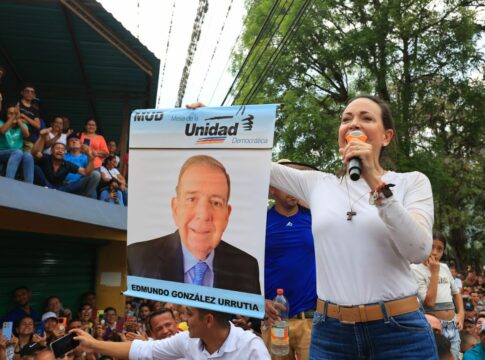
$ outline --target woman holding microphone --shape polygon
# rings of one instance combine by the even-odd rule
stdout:
[[[433,333],[421,310],[416,296],[417,288],[409,264],[422,262],[431,254],[433,217],[433,201],[430,183],[426,176],[418,172],[401,173],[385,170],[380,162],[383,151],[391,142],[395,134],[391,113],[387,104],[377,97],[369,96],[360,96],[350,100],[342,114],[338,135],[340,153],[348,169],[350,164],[360,166],[360,179],[354,181],[347,175],[339,177],[332,174],[313,171],[300,171],[277,164],[272,164],[271,185],[308,203],[312,211],[317,273],[317,311],[314,318],[310,354],[310,359],[438,359]]]

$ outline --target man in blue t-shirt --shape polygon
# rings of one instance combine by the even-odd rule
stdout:
[[[72,133],[67,139],[67,144],[68,152],[64,156],[64,160],[72,163],[82,168],[86,168],[89,162],[88,156],[81,152],[81,145],[79,135]],[[79,181],[83,178],[83,175],[79,173],[69,173],[66,177],[64,181],[67,183],[73,183]]]
[[[270,347],[270,325],[278,316],[272,300],[276,295],[276,290],[281,287],[289,303],[289,314],[290,352],[287,358],[294,359],[296,354],[299,360],[308,358],[313,316],[315,310],[317,297],[316,292],[316,275],[314,245],[311,227],[311,215],[308,209],[299,205],[297,199],[275,188],[270,187],[270,197],[274,199],[275,206],[268,210],[267,217],[265,259],[265,308],[267,320],[262,324],[262,335],[268,348]],[[284,359],[280,355],[278,359]]]
[[[32,293],[29,288],[24,286],[20,286],[13,290],[12,297],[16,307],[7,313],[1,320],[1,322],[13,322],[15,327],[21,319],[26,316],[32,317],[34,321],[40,321],[40,314],[36,311],[30,306],[30,302],[32,298]]]

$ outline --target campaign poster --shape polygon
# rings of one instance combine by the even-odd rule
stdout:
[[[137,110],[132,113],[130,129],[130,204],[128,208],[128,274],[126,295],[259,318],[264,317],[264,263],[265,229],[270,168],[276,110],[276,105],[248,105],[240,106],[188,109],[171,109]]]

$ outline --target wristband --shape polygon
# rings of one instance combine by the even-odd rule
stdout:
[[[384,198],[388,198],[393,196],[393,194],[390,188],[396,186],[393,184],[387,184],[383,182],[377,186],[375,190],[370,192],[369,204],[372,205],[381,206],[382,204],[382,199]]]

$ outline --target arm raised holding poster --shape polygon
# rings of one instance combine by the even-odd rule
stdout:
[[[186,160],[179,173],[175,196],[171,199],[171,209],[174,222],[178,229],[176,232],[157,239],[135,243],[128,246],[128,274],[136,276],[172,281],[251,293],[260,294],[259,269],[257,261],[254,257],[222,240],[223,234],[228,224],[232,209],[229,203],[230,191],[230,178],[223,164],[211,156],[205,155],[195,155]]]

